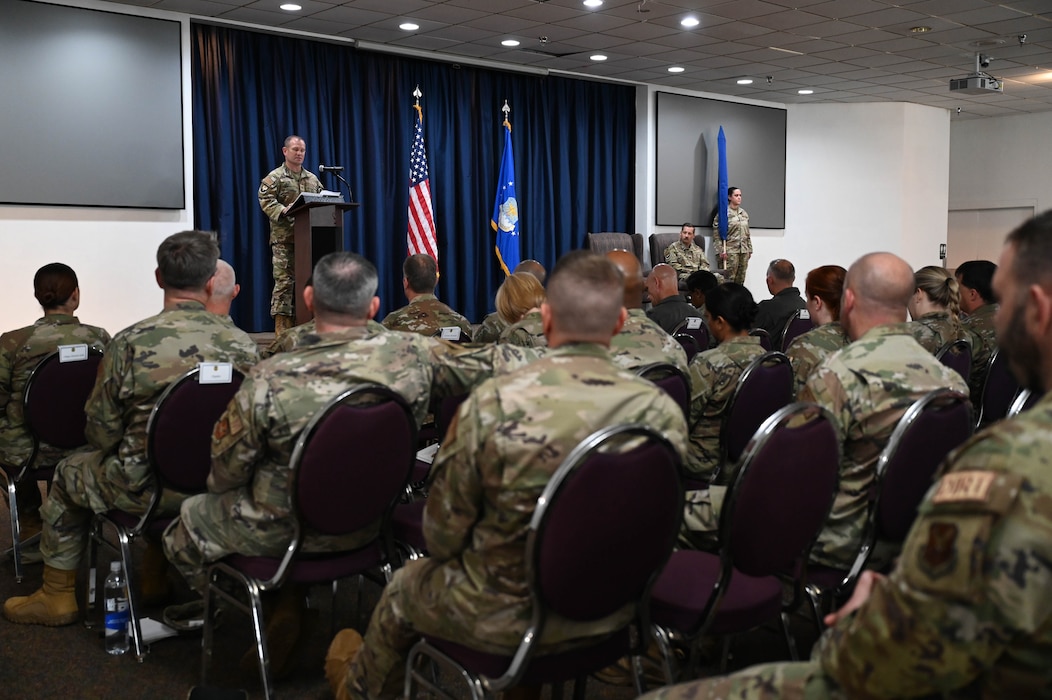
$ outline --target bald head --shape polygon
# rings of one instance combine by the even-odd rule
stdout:
[[[845,278],[841,320],[853,341],[875,326],[904,322],[906,318],[906,306],[915,289],[914,273],[907,262],[894,254],[882,252],[864,255],[850,267]]]
[[[644,281],[640,264],[638,259],[633,253],[623,250],[614,250],[606,253],[606,258],[620,270],[624,279],[623,305],[629,309],[642,308],[642,301]]]
[[[678,278],[676,269],[664,262],[654,266],[646,280],[646,287],[652,303],[659,303],[665,299],[679,294],[678,285]]]
[[[234,270],[230,264],[220,258],[216,264],[216,271],[214,276],[212,293],[206,302],[206,307],[210,312],[220,315],[228,315],[233,301],[239,293],[241,286],[237,284]]]
[[[547,276],[546,270],[542,264],[535,260],[529,259],[521,262],[514,268],[513,273],[526,273],[531,275],[537,279],[539,283],[543,286]]]

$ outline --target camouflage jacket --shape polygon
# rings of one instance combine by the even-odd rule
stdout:
[[[472,337],[472,341],[478,343],[493,343],[499,341],[502,333],[508,326],[499,315],[496,311],[487,315],[475,330]]]
[[[48,314],[29,326],[0,335],[0,461],[17,466],[30,457],[32,441],[24,425],[23,408],[23,392],[30,374],[43,358],[62,345],[83,343],[102,351],[111,338],[105,329],[81,323],[76,317],[64,314]],[[35,459],[35,467],[54,466],[66,452],[43,443]]]
[[[1012,420],[1000,422],[972,438],[948,458],[946,470],[925,498],[893,574],[877,585],[864,605],[832,630],[821,650],[821,667],[852,697],[865,697],[1046,698],[1052,696],[1052,598],[1052,476],[1047,459],[1052,450],[1052,397],[1046,395],[1033,409]]]
[[[811,553],[811,561],[817,564],[845,569],[851,565],[860,545],[865,524],[868,493],[875,477],[876,461],[903,413],[914,402],[935,389],[948,388],[967,394],[967,389],[960,375],[937,360],[914,340],[904,323],[874,327],[857,340],[831,356],[809,376],[800,395],[801,400],[814,402],[832,411],[844,443],[839,488],[830,516]]]
[[[994,323],[994,318],[998,308],[998,304],[988,304],[982,306],[961,321],[971,339],[972,353],[972,368],[969,383],[973,404],[978,406],[981,398],[990,360],[993,353],[997,348],[997,341]]]
[[[679,241],[675,241],[664,249],[664,261],[676,270],[679,281],[685,281],[688,276],[697,270],[710,270],[710,264],[704,250],[699,246],[692,243],[689,247],[684,245]]]
[[[261,358],[266,359],[282,352],[290,352],[304,343],[306,336],[317,335],[315,321],[312,319],[304,323],[285,330],[278,334],[275,338],[261,353]],[[386,330],[382,325],[371,319],[366,322],[367,327],[375,331],[382,331]]]
[[[728,206],[728,233],[726,241],[722,240],[718,232],[718,214],[713,221],[713,242],[714,252],[718,255],[725,253],[732,254],[740,253],[744,254],[753,252],[749,227],[749,217],[746,211],[740,207],[736,212]]]
[[[945,345],[959,339],[963,339],[971,343],[971,337],[964,331],[963,326],[959,330],[955,329],[949,312],[932,312],[923,315],[907,324],[910,331],[919,344],[934,355]]]
[[[719,437],[724,413],[740,376],[751,362],[764,354],[759,338],[754,336],[742,336],[728,339],[713,349],[699,353],[690,361],[689,374],[691,389],[689,449],[685,469],[694,477],[701,480],[709,479],[719,463]]]
[[[471,325],[466,318],[438,300],[433,294],[424,294],[414,297],[407,305],[388,314],[382,321],[382,325],[389,330],[410,332],[428,336],[434,335],[440,328],[453,326],[460,327],[463,333],[470,337],[471,333]]]
[[[679,343],[646,315],[642,309],[630,309],[625,323],[619,333],[612,337],[609,350],[613,362],[621,368],[634,371],[655,363],[665,363],[672,364],[685,373],[688,369],[686,353]]]
[[[840,322],[832,322],[817,327],[799,336],[792,341],[786,351],[794,371],[794,395],[798,397],[810,373],[830,355],[846,346],[850,341]]]
[[[323,189],[321,183],[315,175],[304,168],[298,173],[291,172],[284,163],[266,175],[261,182],[257,195],[261,209],[270,221],[271,232],[270,243],[292,243],[294,218],[282,215],[282,210],[294,201],[303,192],[317,193]]]
[[[146,426],[152,408],[169,383],[202,361],[227,361],[245,373],[259,360],[257,344],[226,317],[207,312],[201,302],[188,301],[179,303],[157,315],[138,322],[118,333],[106,348],[98,380],[86,404],[87,423],[85,433],[91,446],[102,452],[106,479],[117,488],[137,494],[152,486],[145,450]]]
[[[547,347],[547,339],[543,332],[541,315],[539,311],[528,312],[519,322],[506,327],[500,336],[499,342],[530,348],[537,347]]]
[[[441,587],[448,615],[464,620],[475,642],[506,648],[518,643],[532,612],[526,581],[525,543],[527,527],[541,492],[561,462],[581,440],[600,428],[623,423],[643,423],[662,433],[682,456],[685,449],[685,426],[682,412],[666,394],[649,382],[613,366],[604,347],[590,344],[574,344],[547,351],[542,359],[479,386],[462,405],[433,466],[434,477],[424,516],[424,533],[435,568],[424,586]],[[541,644],[600,634],[625,621],[627,609],[591,626],[551,616]],[[408,606],[431,604],[427,599],[405,601]],[[405,614],[413,620],[412,609]]]

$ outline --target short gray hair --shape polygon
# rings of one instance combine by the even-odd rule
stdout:
[[[346,251],[329,253],[316,262],[313,273],[314,304],[317,311],[346,315],[356,318],[365,318],[378,286],[378,274],[374,265],[362,256]]]

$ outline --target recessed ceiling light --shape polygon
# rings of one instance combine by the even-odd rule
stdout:
[[[802,90],[798,90],[798,94],[803,95],[810,95],[814,93],[814,91],[810,89],[800,89]]]
[[[300,5],[292,3],[284,3],[279,6],[281,10],[290,11],[298,11],[302,9]]]
[[[520,46],[520,41],[513,39],[506,39],[501,42],[502,45],[506,47],[511,47]]]
[[[607,56],[603,54],[595,54],[590,56],[591,61],[603,61],[607,60]]]
[[[908,30],[912,33],[924,33],[932,31],[932,27],[926,26],[916,26],[912,27]]]
[[[603,0],[584,0],[583,4],[587,7],[592,8],[599,7],[603,5]]]
[[[680,23],[682,27],[690,28],[698,26],[700,23],[699,19],[693,16],[688,16],[683,18]]]
[[[749,85],[753,83],[754,82],[752,79],[744,78],[743,79],[739,79],[736,81],[738,85]]]
[[[685,71],[685,68],[681,66],[670,66],[667,70],[671,73],[681,73]]]
[[[419,25],[411,22],[406,22],[399,25],[399,28],[406,31],[415,31],[419,29]]]

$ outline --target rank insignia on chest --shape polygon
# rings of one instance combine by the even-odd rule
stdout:
[[[955,524],[946,522],[932,522],[929,527],[927,543],[920,554],[919,566],[927,575],[934,579],[949,573],[955,568],[957,554],[957,543],[958,529]]]

